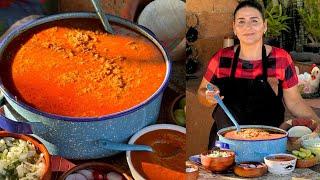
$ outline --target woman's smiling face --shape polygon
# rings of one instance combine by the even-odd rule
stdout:
[[[250,7],[244,7],[240,9],[239,9],[235,15],[235,19],[233,25],[234,31],[241,43],[249,45],[251,45],[263,40],[263,35],[264,33],[267,29],[267,24],[263,19],[261,14],[257,9]]]

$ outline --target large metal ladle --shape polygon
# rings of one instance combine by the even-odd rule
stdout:
[[[214,97],[217,102],[227,115],[231,121],[232,121],[235,126],[237,130],[237,132],[240,132],[240,127],[238,123],[237,122],[234,117],[225,105],[219,95],[215,94],[217,95],[214,95]],[[214,91],[214,89],[212,85],[211,84],[207,84],[207,89],[210,91]]]
[[[102,23],[104,28],[108,33],[113,34],[114,34],[114,32],[104,12],[103,11],[99,0],[91,0],[92,3]]]

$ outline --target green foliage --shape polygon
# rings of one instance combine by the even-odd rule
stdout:
[[[288,25],[287,24],[287,20],[292,18],[284,14],[283,15],[282,5],[280,4],[274,5],[273,3],[269,3],[265,12],[265,16],[267,23],[267,27],[266,37],[276,37],[280,36],[283,31],[284,31],[288,32],[290,29]]]
[[[313,44],[318,44],[320,39],[320,0],[304,0],[303,3],[304,3],[304,7],[303,8],[299,8],[298,11],[299,14],[302,19],[303,24],[308,34],[308,38],[310,39]]]

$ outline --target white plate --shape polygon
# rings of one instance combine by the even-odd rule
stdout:
[[[138,18],[138,24],[142,25],[146,27],[152,31],[159,39],[162,43],[168,50],[170,52],[176,48],[183,40],[185,36],[186,21],[185,2],[178,0],[154,0],[147,5],[142,11]],[[181,46],[184,44],[182,42]]]

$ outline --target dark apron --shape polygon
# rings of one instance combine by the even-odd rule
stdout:
[[[278,85],[278,95],[276,95],[267,80],[267,63],[268,59],[266,55],[266,50],[263,44],[262,52],[263,74],[253,79],[235,78],[235,74],[238,62],[240,50],[240,46],[237,48],[232,65],[231,73],[230,77],[222,78],[215,78],[210,81],[219,87],[221,96],[224,96],[223,101],[240,125],[265,125],[279,127],[284,120],[284,115],[285,109],[282,101],[283,93],[281,86],[281,81]],[[216,132],[224,127],[234,126],[231,121],[218,104],[212,114],[212,116],[215,122],[214,123],[210,133],[209,144],[209,148],[213,147],[217,136]]]

